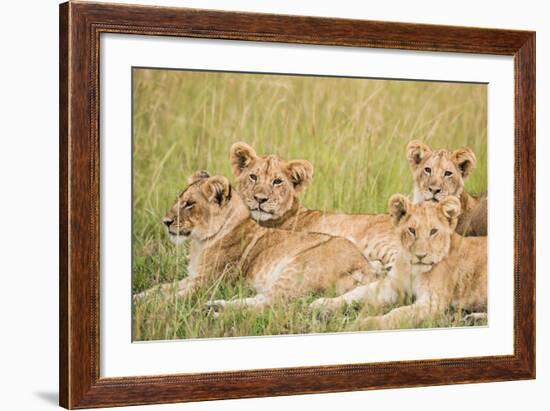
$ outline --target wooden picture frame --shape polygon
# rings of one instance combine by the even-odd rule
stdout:
[[[60,5],[60,328],[60,405],[67,408],[83,408],[268,396],[512,380],[535,378],[535,32],[275,15],[158,7],[69,2]],[[446,52],[476,53],[513,56],[515,76],[515,130],[514,355],[485,357],[309,367],[170,375],[146,377],[100,378],[99,365],[99,235],[100,231],[99,210],[99,55],[101,33],[109,33],[258,41]]]

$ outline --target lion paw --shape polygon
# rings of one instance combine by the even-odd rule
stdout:
[[[309,307],[310,310],[315,310],[325,312],[331,311],[341,307],[342,305],[340,299],[336,298],[320,298],[310,303]]]

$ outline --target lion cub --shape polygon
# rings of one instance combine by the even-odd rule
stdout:
[[[461,202],[462,212],[458,219],[456,231],[460,234],[468,236],[487,236],[487,198],[486,194],[475,196],[468,194],[464,189],[464,183],[475,167],[476,163],[476,156],[470,148],[463,147],[451,152],[443,149],[432,151],[427,145],[416,140],[409,142],[407,148],[407,156],[414,179],[414,203],[427,202],[437,202],[450,195],[458,197]]]
[[[378,271],[387,271],[393,263],[399,244],[398,240],[394,235],[390,216],[386,214],[355,214],[333,213],[308,209],[300,205],[299,194],[311,182],[313,175],[313,165],[305,160],[285,161],[274,155],[259,156],[251,146],[241,142],[232,145],[230,152],[232,170],[237,182],[236,186],[245,203],[251,211],[251,217],[264,227],[270,227],[293,231],[318,232],[346,238],[353,241]]]
[[[218,310],[228,305],[261,308],[281,300],[296,298],[308,292],[334,287],[343,292],[361,283],[366,283],[375,279],[366,260],[359,250],[348,240],[323,234],[296,232],[264,228],[255,223],[250,217],[250,211],[237,193],[233,191],[226,177],[220,176],[210,177],[205,171],[195,173],[188,181],[189,185],[178,197],[174,205],[163,220],[171,239],[175,244],[190,239],[189,276],[178,283],[178,295],[185,296],[218,278],[230,267],[245,278],[257,292],[256,296],[243,299],[213,301],[209,304]]]
[[[384,315],[360,320],[363,325],[367,325],[371,328],[399,328],[404,321],[416,324],[434,315],[441,314],[450,306],[457,308],[475,311],[482,311],[486,309],[487,299],[487,247],[486,237],[463,237],[455,232],[458,217],[460,213],[460,202],[456,197],[447,196],[438,203],[424,203],[414,206],[404,195],[396,194],[389,200],[389,210],[394,220],[395,228],[402,244],[394,267],[386,278],[355,289],[337,298],[316,300],[312,304],[312,308],[334,308],[356,301],[365,301],[375,307],[395,303],[407,296],[416,298],[413,304],[396,308]],[[487,315],[478,313],[473,316],[483,317]]]

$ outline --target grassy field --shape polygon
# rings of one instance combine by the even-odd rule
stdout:
[[[315,167],[315,179],[300,198],[307,207],[333,211],[385,213],[388,199],[394,193],[411,194],[412,180],[405,155],[406,144],[412,139],[419,139],[433,147],[454,149],[466,145],[474,149],[479,164],[467,183],[467,191],[479,192],[487,190],[486,85],[218,73],[133,69],[133,293],[139,292],[160,283],[174,282],[186,276],[187,248],[174,246],[168,239],[161,223],[162,218],[186,183],[187,177],[200,168],[232,178],[228,158],[230,145],[237,141],[247,142],[260,153],[275,153],[286,159],[308,159]],[[354,319],[369,312],[369,308],[358,306],[321,318],[307,310],[307,305],[317,296],[309,295],[289,305],[267,309],[259,313],[248,311],[229,311],[216,318],[204,308],[208,299],[254,295],[244,282],[230,283],[222,278],[217,284],[190,299],[156,295],[133,304],[133,340],[219,337],[320,332],[355,331]],[[458,311],[425,323],[425,327],[465,326]]]

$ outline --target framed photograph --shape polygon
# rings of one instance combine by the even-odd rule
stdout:
[[[535,36],[534,32],[139,6],[71,2],[60,5],[60,404],[68,409],[527,379],[535,378]]]

